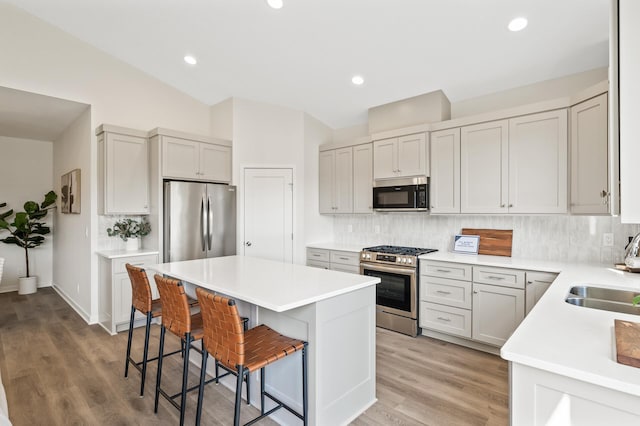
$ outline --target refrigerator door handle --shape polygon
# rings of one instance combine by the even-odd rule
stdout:
[[[200,217],[201,235],[201,237],[202,251],[206,251],[206,237],[205,233],[207,232],[207,227],[205,221],[205,201],[204,194],[201,201]]]
[[[207,210],[208,226],[207,230],[208,242],[208,249],[211,250],[213,249],[212,245],[213,223],[214,216],[213,214],[213,210],[211,207],[211,197],[209,194],[207,201]]]

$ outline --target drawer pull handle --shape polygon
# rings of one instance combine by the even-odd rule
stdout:
[[[136,266],[143,266],[144,264],[144,262],[139,262],[141,263],[131,263],[131,265]]]
[[[345,257],[339,257],[339,259],[347,261],[350,260],[349,258]]]
[[[437,317],[437,320],[448,322],[452,321],[450,320],[452,319],[441,317]]]
[[[436,269],[437,272],[448,273],[452,272],[450,271],[452,270],[440,269]]]
[[[321,257],[321,255],[319,254],[313,254],[314,257]]]
[[[506,278],[499,276],[489,276],[486,278],[490,279],[495,280],[503,280]]]
[[[437,290],[436,293],[447,295],[450,295],[451,293],[451,292],[439,290]]]

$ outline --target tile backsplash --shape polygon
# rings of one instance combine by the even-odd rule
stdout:
[[[598,216],[497,216],[433,215],[413,213],[377,213],[370,215],[342,215],[334,217],[333,241],[337,243],[350,244],[366,246],[378,244],[387,244],[434,248],[444,251],[450,251],[453,244],[453,236],[465,228],[513,229],[513,257],[574,262],[611,263],[622,261],[629,236],[633,236],[640,232],[640,224],[620,224],[620,217]],[[604,233],[614,234],[614,247],[603,247],[603,237]]]

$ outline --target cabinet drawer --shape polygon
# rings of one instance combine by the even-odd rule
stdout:
[[[134,266],[143,267],[146,265],[150,265],[158,263],[158,259],[157,255],[143,255],[141,256],[133,256],[129,257],[117,258],[112,260],[113,270],[113,274],[122,273],[128,273],[125,266],[128,262]],[[152,281],[152,276],[148,278]]]
[[[330,260],[332,264],[336,263],[337,264],[350,265],[359,267],[359,257],[360,259],[359,253],[340,251],[335,251],[331,250],[331,258]]]
[[[420,327],[431,329],[462,337],[471,338],[471,311],[469,310],[425,302],[420,302]]]
[[[421,276],[420,281],[420,299],[426,301],[456,307],[466,309],[471,309],[471,282],[467,281],[449,279],[434,277]]]
[[[325,269],[330,269],[330,263],[328,262],[318,261],[311,259],[307,259],[307,263],[306,261],[307,266]]]
[[[330,269],[336,271],[344,272],[348,273],[359,274],[360,272],[360,267],[358,266],[351,265],[337,264],[332,262],[331,265]]]
[[[307,259],[310,260],[322,261],[326,262],[330,262],[330,252],[329,250],[321,249],[307,248]]]
[[[421,266],[421,274],[429,276],[438,277],[468,281],[471,281],[472,277],[472,267],[469,265],[455,263],[434,261],[422,261]]]
[[[473,279],[474,283],[481,283],[500,286],[524,289],[525,287],[525,272],[521,270],[502,268],[485,267],[481,266],[475,266],[473,269]]]

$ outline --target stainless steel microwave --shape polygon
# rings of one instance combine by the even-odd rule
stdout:
[[[418,177],[395,179],[387,179],[374,181],[373,194],[373,208],[377,211],[427,211],[429,203],[428,178],[422,177]]]

